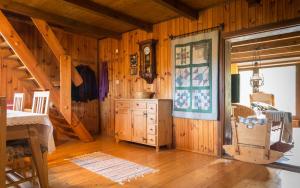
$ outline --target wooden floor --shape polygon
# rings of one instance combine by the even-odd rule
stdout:
[[[116,144],[112,138],[108,137],[98,137],[96,141],[91,143],[83,143],[79,141],[72,141],[59,146],[53,155],[49,155],[49,178],[51,188],[82,188],[87,187],[91,188],[102,187],[144,187],[174,187],[178,188],[182,187],[186,188],[197,187],[218,187],[227,188],[237,187],[246,188],[253,187],[257,188],[264,187],[278,188],[277,187],[291,188],[299,186],[300,174],[276,169],[268,168],[264,166],[244,163],[243,162],[221,159],[189,152],[174,150],[166,150],[156,153],[154,148],[123,142]],[[147,175],[146,176],[130,182],[122,186],[94,173],[90,172],[71,163],[67,159],[83,154],[91,153],[92,152],[99,151],[125,159],[160,170],[158,173]]]
[[[284,157],[283,157],[277,162],[281,163],[296,166],[300,167],[300,128],[293,128],[293,134],[294,148],[290,149],[292,150],[284,154]]]

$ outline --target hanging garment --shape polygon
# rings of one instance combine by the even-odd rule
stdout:
[[[85,65],[80,65],[76,67],[76,68],[78,72],[81,76],[83,80],[83,83],[77,87],[72,83],[72,100],[76,101],[77,102],[88,102],[86,101],[97,99],[98,94],[97,91],[97,84],[96,77],[94,72],[89,66]]]
[[[99,78],[100,78],[99,81],[99,99],[100,101],[104,101],[107,96],[109,92],[109,88],[108,71],[108,66],[107,62],[102,62],[101,65],[100,73]]]

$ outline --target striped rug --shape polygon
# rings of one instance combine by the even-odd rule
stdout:
[[[100,152],[96,152],[94,153],[88,154],[80,156],[70,159],[70,161],[79,166],[95,173],[103,176],[111,180],[120,184],[124,184],[124,182],[128,182],[133,179],[135,179],[139,177],[143,177],[146,173],[147,174],[158,172],[159,171],[142,165],[119,158]]]

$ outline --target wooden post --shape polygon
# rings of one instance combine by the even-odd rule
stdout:
[[[0,97],[0,187],[5,187],[6,180],[5,175],[5,167],[7,158],[6,157],[6,98],[4,97]]]
[[[15,30],[1,10],[0,11],[0,32],[3,37],[9,44],[12,49],[15,53],[20,59],[23,64],[27,69],[32,76],[38,83],[41,88],[46,89],[50,91],[50,96],[51,100],[58,109],[60,109],[60,94],[58,89],[53,86],[49,79],[44,72],[38,65],[38,63],[34,56],[21,38]],[[80,120],[76,115],[77,114],[72,113],[72,123],[71,127],[75,133],[80,139],[80,140],[88,142],[89,141],[93,141],[93,137],[91,135],[86,129]],[[74,123],[73,121],[74,118]]]
[[[57,38],[51,28],[47,23],[46,21],[40,19],[34,18],[32,18],[32,20],[36,27],[39,31],[52,51],[59,62],[61,56],[66,54],[65,51]],[[81,85],[83,81],[80,74],[78,72],[73,65],[72,67],[71,65],[72,75],[71,75],[73,83],[77,86]]]
[[[71,106],[71,57],[67,55],[64,55],[60,56],[60,111],[63,115],[66,121],[70,124],[71,124],[71,115],[72,111]]]

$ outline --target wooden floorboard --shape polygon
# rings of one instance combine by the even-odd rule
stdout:
[[[275,188],[280,187],[289,188],[298,187],[300,174],[283,170],[275,169],[263,166],[224,159],[220,159],[213,157],[184,151],[163,149],[158,153],[155,152],[155,148],[124,142],[116,144],[111,137],[98,137],[95,142],[87,143],[83,143],[79,141],[72,141],[58,146],[54,154],[49,156],[49,179],[51,188],[60,188],[110,187],[108,188],[120,187],[124,188],[131,187],[147,188],[148,187],[182,187],[186,188],[195,187],[220,187],[229,188],[234,187],[241,188],[256,187],[254,188],[266,187]],[[109,154],[147,166],[160,170],[158,173],[150,174],[127,183],[122,186],[94,173],[90,172],[71,163],[67,159],[80,155],[89,153],[99,151]]]

